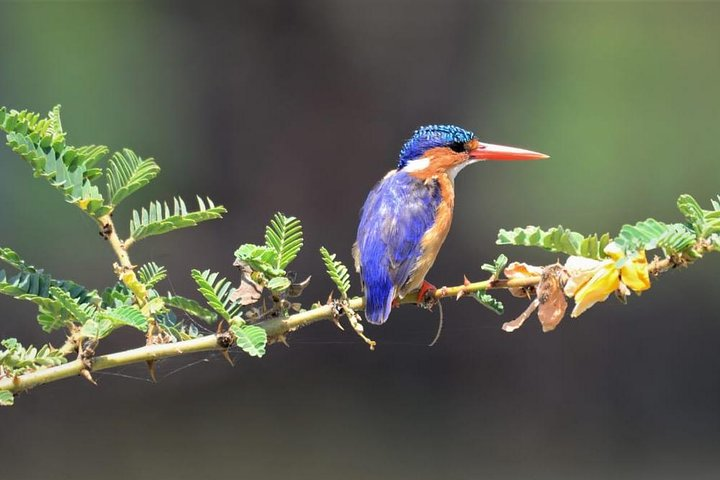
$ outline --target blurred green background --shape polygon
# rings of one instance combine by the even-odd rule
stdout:
[[[457,180],[456,222],[429,280],[440,286],[482,276],[478,266],[503,251],[513,259],[550,263],[556,255],[493,245],[498,227],[562,224],[584,232],[616,232],[622,224],[646,218],[679,221],[674,199],[685,191],[706,202],[720,191],[718,140],[720,136],[720,4],[695,2],[556,2],[501,3],[348,1],[344,2],[0,2],[0,105],[44,112],[60,102],[71,144],[99,143],[156,157],[164,173],[115,215],[125,229],[129,210],[155,199],[206,194],[230,208],[225,220],[138,244],[132,258],[137,262],[153,260],[169,267],[174,291],[191,296],[190,267],[211,268],[233,276],[232,253],[239,243],[260,241],[266,220],[278,209],[303,219],[307,244],[295,267],[314,277],[306,301],[325,298],[331,287],[316,251],[323,244],[349,263],[359,207],[374,182],[393,166],[402,141],[421,123],[456,123],[475,131],[482,140],[548,152],[552,160],[522,164],[487,164],[466,169]],[[719,259],[709,256],[686,272],[670,273],[625,307],[612,300],[544,335],[534,319],[512,336],[499,331],[500,324],[525,308],[503,294],[508,312],[502,320],[471,301],[446,302],[444,332],[437,347],[427,348],[436,328],[437,314],[403,306],[386,326],[367,329],[380,347],[371,353],[354,336],[322,323],[292,335],[289,348],[273,345],[262,361],[239,356],[233,369],[215,354],[160,362],[158,385],[149,384],[142,365],[98,376],[97,389],[78,378],[40,387],[20,397],[15,408],[0,410],[0,456],[4,479],[73,479],[88,474],[107,479],[258,478],[716,478],[720,472],[720,326],[717,309]],[[7,147],[0,150],[0,242],[56,275],[99,288],[113,281],[112,254],[89,221],[40,180]],[[24,343],[44,343],[32,306],[0,297],[0,337],[16,336]],[[127,331],[101,345],[104,352],[142,343],[142,335]]]

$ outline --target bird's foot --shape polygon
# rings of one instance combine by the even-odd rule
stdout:
[[[422,307],[427,309],[431,309],[437,302],[437,298],[435,297],[436,287],[427,281],[423,281],[423,283],[420,288],[418,292],[417,300],[417,304]]]

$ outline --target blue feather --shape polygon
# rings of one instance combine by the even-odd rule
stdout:
[[[430,125],[421,127],[415,131],[412,137],[406,142],[401,150],[397,168],[401,169],[406,166],[408,161],[421,157],[426,150],[433,148],[447,146],[454,144],[463,144],[474,138],[474,134],[471,132],[456,126],[450,125]]]
[[[398,171],[381,180],[370,193],[363,207],[357,237],[358,261],[364,286],[366,303],[366,315],[369,322],[376,324],[384,323],[389,315],[393,299],[396,293],[408,280],[416,263],[422,252],[421,243],[422,236],[434,223],[437,207],[441,200],[441,196],[438,186],[434,183],[427,184],[402,171]]]

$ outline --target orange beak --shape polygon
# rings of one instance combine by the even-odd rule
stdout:
[[[469,151],[470,158],[476,160],[498,160],[502,161],[523,160],[532,160],[549,158],[549,156],[544,154],[528,150],[512,147],[478,142],[477,147]]]

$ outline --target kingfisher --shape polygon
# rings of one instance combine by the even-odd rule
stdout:
[[[367,321],[379,325],[386,321],[395,302],[411,292],[418,291],[418,302],[422,302],[434,287],[424,279],[433,264],[450,229],[454,206],[454,181],[458,172],[471,163],[488,160],[527,160],[549,158],[545,154],[518,148],[480,142],[472,132],[453,125],[429,125],[418,128],[400,151],[397,167],[386,174],[373,188],[362,207],[356,242],[352,247],[355,266],[361,277]]]

